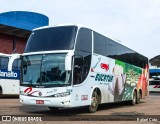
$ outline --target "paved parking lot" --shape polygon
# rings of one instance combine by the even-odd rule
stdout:
[[[87,113],[84,108],[65,109],[61,109],[61,110],[55,112],[50,110],[46,107],[29,106],[25,105],[21,105],[18,98],[0,98],[0,115],[4,115],[23,116],[34,116],[47,117],[44,119],[49,121],[52,120],[58,120],[57,124],[60,121],[64,121],[69,119],[67,118],[74,119],[78,119],[76,118],[71,118],[74,117],[85,117],[85,119],[88,117],[97,118],[101,118],[102,120],[105,119],[100,117],[112,117],[111,115],[124,117],[124,120],[127,119],[129,119],[125,117],[131,116],[148,115],[153,119],[155,116],[156,118],[158,117],[154,115],[160,115],[160,93],[151,93],[149,97],[141,100],[141,103],[134,106],[132,106],[126,103],[106,104],[100,106],[98,111],[95,113]],[[141,120],[140,124],[141,123],[144,123],[145,120]],[[98,121],[93,121],[91,121],[95,123],[96,122],[98,123]],[[122,120],[124,124],[126,122],[124,121]],[[133,121],[130,121],[130,123],[133,123]],[[70,116],[65,116],[65,115],[69,115]],[[152,121],[156,121],[157,120],[152,120]],[[158,122],[154,122],[152,123],[156,123]],[[115,122],[110,122],[113,123]]]

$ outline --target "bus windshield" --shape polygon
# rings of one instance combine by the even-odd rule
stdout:
[[[160,80],[160,72],[153,72],[155,73],[150,73],[150,78],[159,78]]]
[[[40,87],[50,87],[63,86],[70,85],[69,81],[70,75],[70,71],[65,71],[65,58],[66,54],[44,54],[42,55],[37,55],[23,56],[22,59],[22,74],[21,85],[25,86]]]
[[[54,27],[43,29],[41,29],[33,31],[29,38],[24,52],[26,53],[29,52],[46,51],[57,50],[69,50],[73,49],[74,45],[75,37],[76,37],[77,27],[75,26],[64,26],[60,27]]]
[[[151,80],[150,82],[149,80],[149,85],[160,85],[160,80]]]

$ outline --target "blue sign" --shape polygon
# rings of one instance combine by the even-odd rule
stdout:
[[[19,80],[20,78],[20,70],[14,70],[11,72],[6,69],[0,69],[0,79],[15,79]]]

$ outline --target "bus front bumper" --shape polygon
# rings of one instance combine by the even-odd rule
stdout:
[[[20,95],[20,101],[22,104],[29,105],[43,106],[52,107],[71,107],[70,96],[62,97],[41,97],[43,98],[39,97],[33,97]]]

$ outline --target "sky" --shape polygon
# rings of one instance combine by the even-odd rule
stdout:
[[[0,13],[10,11],[28,11],[40,13],[45,15],[49,17],[49,24],[51,25],[67,23],[82,24],[104,35],[118,40],[132,49],[142,54],[150,59],[160,54],[160,0],[0,0]]]

